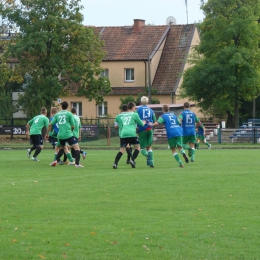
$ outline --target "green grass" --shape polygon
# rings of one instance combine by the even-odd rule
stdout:
[[[245,259],[260,259],[259,253],[260,197],[259,151],[250,149],[213,149],[211,150],[197,150],[195,163],[186,164],[184,169],[179,168],[169,150],[155,150],[155,168],[151,169],[146,166],[144,157],[139,154],[136,170],[125,164],[126,156],[122,157],[117,170],[111,169],[117,150],[89,150],[86,160],[81,162],[86,168],[78,169],[72,166],[62,166],[50,167],[49,164],[53,157],[53,150],[43,150],[39,157],[40,162],[34,162],[27,158],[25,150],[0,150],[1,165],[0,170],[0,193],[1,197],[0,216],[0,260],[20,260],[41,259],[52,260],[65,259],[82,260],[89,259],[93,260],[132,259],[137,260],[150,259],[210,259],[232,260]]]

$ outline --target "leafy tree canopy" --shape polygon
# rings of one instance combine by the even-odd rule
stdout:
[[[98,35],[94,33],[94,29],[82,25],[83,17],[80,11],[83,7],[80,4],[80,0],[33,0],[21,0],[18,4],[7,5],[0,4],[0,12],[11,24],[19,29],[19,34],[14,40],[13,44],[9,46],[8,55],[19,60],[19,64],[16,69],[20,75],[30,74],[31,78],[30,82],[24,90],[25,94],[20,99],[20,103],[27,112],[31,116],[38,112],[41,106],[45,106],[49,109],[55,100],[62,95],[84,95],[90,100],[94,99],[97,103],[103,101],[103,95],[110,93],[110,83],[108,79],[98,77],[102,71],[100,65],[105,54],[102,48],[103,43],[100,40]]]
[[[203,22],[198,25],[201,40],[199,45],[194,48],[194,52],[188,61],[195,66],[188,69],[184,74],[183,83],[181,89],[181,93],[182,97],[189,97],[191,101],[196,101],[199,107],[206,113],[216,115],[217,112],[220,115],[226,114],[234,118],[232,126],[238,127],[239,117],[239,108],[243,100],[251,100],[257,97],[260,93],[260,51],[259,47],[260,33],[260,29],[258,21],[260,16],[260,0],[209,0],[200,7],[205,12],[205,18]]]

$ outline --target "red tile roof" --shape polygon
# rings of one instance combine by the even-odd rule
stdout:
[[[186,60],[191,43],[195,28],[195,24],[191,24],[187,25],[173,25],[169,31],[167,37],[166,41],[160,61],[155,76],[152,86],[157,90],[157,94],[171,94],[172,92],[176,92],[180,79],[180,75],[183,71]]]
[[[152,26],[146,25],[141,27],[141,29],[138,33],[133,31],[133,26],[111,27],[94,27],[95,31],[100,34],[101,38],[105,43],[104,50],[106,51],[107,55],[103,61],[130,60],[148,60],[148,52],[153,52],[156,48],[159,42],[163,40],[168,27],[167,25],[163,26]]]

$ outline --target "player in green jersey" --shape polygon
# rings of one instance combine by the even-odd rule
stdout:
[[[135,103],[133,102],[129,102],[127,106],[128,110],[128,112],[124,114],[121,118],[123,128],[122,129],[121,133],[120,146],[120,150],[116,156],[113,167],[115,169],[117,169],[117,165],[121,157],[126,150],[130,158],[130,162],[129,163],[131,164],[132,168],[135,168],[135,159],[136,159],[138,155],[140,150],[140,146],[138,138],[137,139],[136,128],[137,124],[141,126],[144,126],[146,122],[145,120],[142,121],[137,113],[133,112],[135,111]],[[135,150],[132,156],[130,148],[128,145],[134,145]]]
[[[121,113],[116,116],[115,118],[114,125],[115,129],[118,129],[118,133],[120,138],[120,144],[121,142],[121,133],[123,126],[122,122],[121,117],[127,113],[127,105],[125,104],[124,103],[121,107]],[[130,159],[129,155],[127,155],[128,157],[126,163],[128,164],[130,163]],[[131,146],[127,145],[130,147],[131,154],[132,153],[132,149]]]
[[[81,165],[80,166],[79,160],[80,162],[80,156],[79,147],[77,139],[73,136],[73,131],[75,127],[75,121],[73,116],[72,113],[67,110],[68,108],[68,102],[65,101],[61,103],[62,109],[62,110],[57,113],[53,118],[52,122],[49,124],[48,131],[49,133],[52,129],[54,124],[58,124],[59,130],[58,135],[58,139],[60,144],[60,148],[62,148],[70,162],[73,162],[73,159],[69,150],[68,151],[67,142],[75,151],[75,167],[85,167]],[[58,155],[57,156],[57,160],[53,162],[51,166],[55,166],[57,163],[58,158],[59,159],[63,152],[59,151]]]
[[[81,127],[82,127],[80,118],[79,117],[78,115],[77,117],[77,110],[74,106],[71,110],[72,115],[73,114],[75,122],[75,127],[73,131],[73,135],[77,138],[78,141],[81,141]],[[86,152],[80,149],[80,154],[82,154],[82,158],[85,159],[86,157],[87,152],[86,154]],[[75,153],[74,148],[71,148],[72,156],[74,159],[74,155]]]
[[[47,109],[44,107],[41,108],[41,114],[36,116],[27,123],[26,128],[26,136],[30,135],[30,140],[33,146],[29,149],[27,149],[27,155],[30,159],[30,155],[33,150],[35,150],[34,154],[31,159],[35,161],[39,161],[37,157],[40,153],[43,147],[43,143],[42,130],[44,127],[48,128],[49,121],[47,117],[46,118],[47,113]]]

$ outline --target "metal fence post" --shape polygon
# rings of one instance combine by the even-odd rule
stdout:
[[[218,128],[218,143],[221,144],[221,128]]]

